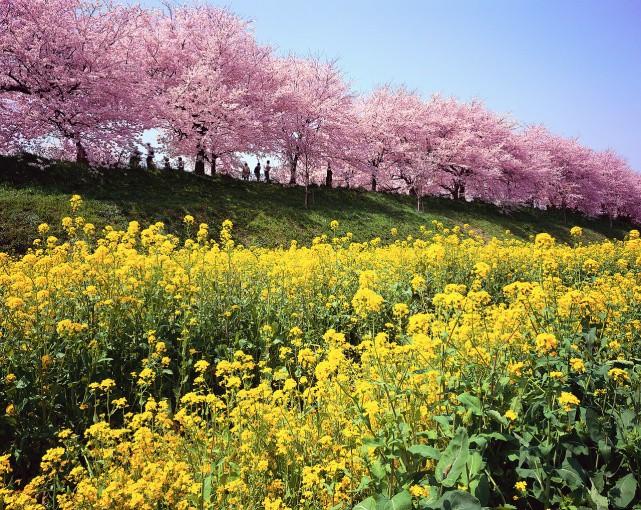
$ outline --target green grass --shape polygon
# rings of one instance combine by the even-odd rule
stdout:
[[[334,219],[340,220],[342,232],[352,232],[356,240],[367,240],[375,236],[390,239],[390,228],[397,227],[400,235],[415,234],[420,226],[438,220],[449,226],[467,223],[487,237],[503,237],[507,228],[518,238],[526,239],[535,233],[546,231],[563,241],[569,240],[569,228],[575,225],[583,226],[588,241],[623,237],[632,226],[624,222],[611,223],[604,219],[590,219],[576,214],[528,209],[504,211],[492,205],[479,203],[461,203],[436,198],[424,200],[424,211],[417,212],[413,197],[350,190],[315,188],[309,209],[304,209],[304,189],[297,187],[284,187],[274,184],[244,182],[224,177],[199,177],[191,174],[138,171],[127,169],[89,170],[66,162],[46,162],[43,166],[30,156],[22,159],[0,157],[0,251],[23,253],[36,235],[37,224],[45,222],[57,227],[61,218],[69,214],[68,199],[74,192],[82,195],[85,201],[81,214],[99,227],[109,224],[119,228],[124,226],[134,218],[144,224],[162,220],[170,232],[183,233],[182,219],[186,213],[193,215],[197,222],[208,222],[213,232],[226,217],[234,222],[235,238],[246,245],[276,246],[288,244],[292,238],[307,244],[316,235],[328,232],[328,223]],[[52,234],[61,232],[55,227]]]

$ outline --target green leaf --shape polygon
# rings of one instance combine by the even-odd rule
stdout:
[[[412,507],[412,498],[410,494],[407,490],[403,490],[395,495],[383,506],[383,510],[410,510]]]
[[[362,501],[355,506],[354,505],[353,510],[377,510],[377,504],[376,500],[372,497],[368,497],[368,498]]]
[[[512,438],[512,437],[502,433],[495,431],[484,434],[480,434],[478,435],[486,438],[491,439],[492,439],[505,442],[509,442]]]
[[[210,473],[203,481],[202,498],[204,503],[205,502],[210,502],[211,497],[212,483],[212,476]]]
[[[440,452],[435,448],[427,445],[417,444],[409,447],[408,450],[411,453],[428,459],[439,460],[441,456]]]
[[[619,414],[620,420],[623,424],[625,428],[631,428],[636,421],[637,416],[634,410],[628,408],[625,409]]]
[[[608,442],[608,438],[601,440],[598,443],[598,447],[599,453],[604,459],[607,463],[611,458],[612,454],[612,448]]]
[[[584,486],[587,485],[587,477],[581,465],[574,457],[566,456],[565,460],[564,460],[560,469],[555,470],[557,475],[564,481],[571,490],[575,490]]]
[[[589,492],[590,498],[596,506],[596,510],[608,510],[608,499],[600,494],[593,483]]]
[[[591,408],[587,408],[585,411],[583,420],[587,427],[590,438],[593,442],[597,443],[601,440],[605,439],[605,434],[602,426],[599,420],[599,414],[595,410]]]
[[[368,488],[372,480],[369,476],[364,475],[361,479],[360,483],[356,490],[359,492],[364,490]]]
[[[488,442],[488,438],[484,436],[486,435],[480,434],[475,434],[470,437],[469,440],[470,447],[474,446],[475,444],[478,448],[478,450],[482,451],[486,449]]]
[[[484,470],[486,464],[483,460],[482,456],[478,452],[474,452],[468,456],[467,465],[467,472],[471,481],[473,479]]]
[[[605,480],[606,476],[604,472],[606,467],[602,467],[595,473],[593,473],[593,477],[591,477],[590,482],[591,486],[595,487],[595,488],[600,494],[604,490],[605,486]]]
[[[386,470],[382,463],[381,464],[380,460],[375,460],[377,461],[374,461],[370,469],[370,471],[375,480],[379,481],[384,479],[386,475]]]
[[[612,503],[618,508],[627,508],[628,506],[634,499],[637,487],[637,482],[633,474],[630,473],[618,480],[613,488],[609,491],[608,495]]]
[[[479,478],[470,482],[469,487],[470,491],[479,501],[482,505],[486,505],[489,499],[490,491],[488,477],[483,473]]]
[[[555,469],[555,472],[560,479],[572,490],[576,490],[578,488],[582,486],[581,479],[575,472],[570,469],[565,468]]]
[[[363,445],[366,446],[376,448],[385,446],[385,444],[382,438],[376,437],[369,437],[363,440]]]
[[[447,416],[434,416],[432,419],[442,426],[443,429],[445,433],[450,434],[451,432],[451,418]]]
[[[407,490],[403,490],[390,499],[381,494],[369,497],[356,505],[352,510],[411,510],[412,506],[412,500],[411,496]]]
[[[469,452],[468,434],[465,428],[459,427],[456,432],[454,437],[450,442],[444,452],[443,452],[435,470],[435,474],[436,480],[446,487],[451,487],[455,485],[465,467]]]
[[[482,507],[478,499],[466,492],[458,490],[450,491],[443,494],[441,498],[430,507],[434,510],[482,510]]]
[[[480,416],[483,414],[482,409],[481,402],[479,398],[470,394],[466,392],[461,394],[457,396],[458,401],[467,409],[472,411],[473,414]]]
[[[437,432],[436,431],[436,430],[431,429],[426,431],[421,431],[415,434],[419,437],[424,437],[431,440],[435,440],[439,437]]]
[[[500,424],[506,427],[507,427],[509,423],[507,419],[497,411],[495,410],[489,410],[488,409],[487,414]]]

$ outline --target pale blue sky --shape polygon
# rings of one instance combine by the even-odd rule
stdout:
[[[382,83],[404,84],[426,96],[436,91],[464,99],[479,98],[495,111],[511,113],[521,123],[543,123],[554,132],[567,136],[577,136],[587,145],[596,149],[612,148],[628,159],[636,170],[641,171],[641,0],[404,0],[389,1],[341,0],[308,1],[302,0],[230,0],[211,4],[226,6],[241,16],[253,21],[257,40],[275,47],[280,53],[313,54],[337,59],[354,89],[362,92]],[[145,5],[158,5],[157,0],[144,0]]]

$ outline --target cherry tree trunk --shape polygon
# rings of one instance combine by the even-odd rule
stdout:
[[[204,150],[200,149],[197,154],[194,169],[194,173],[197,175],[205,175],[205,166],[204,157],[205,155]]]
[[[312,191],[310,189],[310,177],[308,168],[306,167],[305,171],[304,196],[304,201],[305,209],[308,209],[310,204],[310,195],[312,195]]]
[[[328,167],[326,173],[326,175],[325,184],[327,188],[332,188],[333,174],[333,173],[330,167]]]
[[[218,157],[216,154],[212,153],[211,158],[211,168],[210,166],[211,174],[212,176],[216,175],[217,167],[217,161]]]
[[[78,140],[76,140],[76,162],[83,165],[88,165],[89,161],[86,151],[83,146],[81,142]]]
[[[455,182],[452,189],[451,193],[454,200],[463,200],[465,197],[465,183]]]
[[[291,162],[290,165],[290,175],[289,184],[291,185],[295,185],[296,183],[296,166],[297,166],[295,162]]]

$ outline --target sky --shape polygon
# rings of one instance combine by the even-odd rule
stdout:
[[[229,0],[209,2],[215,5],[228,7],[243,18],[251,20],[257,41],[271,46],[280,54],[314,55],[337,60],[352,88],[358,92],[365,92],[380,84],[404,85],[426,96],[437,93],[465,100],[480,99],[492,110],[510,114],[521,124],[543,124],[553,132],[567,137],[578,137],[584,144],[597,150],[612,148],[629,161],[634,169],[641,172],[641,0],[371,0]],[[142,0],[143,5],[159,5],[158,0]]]

